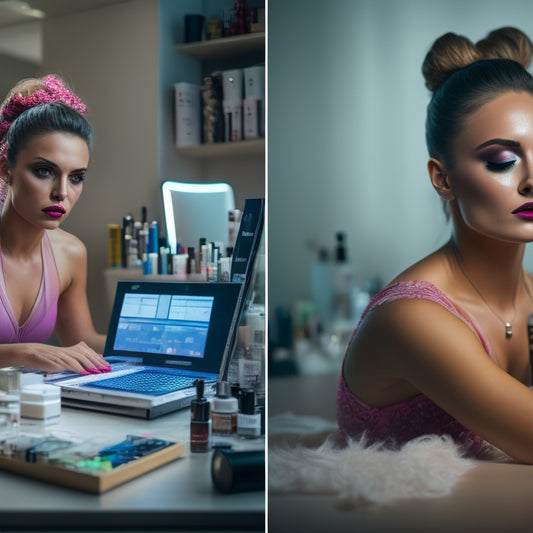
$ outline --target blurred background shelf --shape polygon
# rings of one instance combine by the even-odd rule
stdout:
[[[181,155],[186,157],[197,158],[222,157],[229,156],[252,155],[260,155],[265,153],[265,138],[260,139],[237,141],[237,142],[203,144],[187,147],[183,147],[177,148],[177,152]]]
[[[177,50],[181,53],[202,61],[206,61],[226,57],[238,55],[242,56],[249,54],[264,53],[265,47],[265,32],[253,33],[190,43],[186,43],[177,45]]]

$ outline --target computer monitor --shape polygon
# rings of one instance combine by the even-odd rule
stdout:
[[[184,248],[193,247],[197,249],[200,238],[205,238],[207,242],[223,242],[225,247],[228,243],[229,211],[236,209],[233,188],[228,183],[192,183],[173,181],[163,181],[162,186],[163,203],[167,236],[171,253],[177,253],[177,244]]]

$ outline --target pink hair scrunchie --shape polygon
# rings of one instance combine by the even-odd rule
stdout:
[[[12,96],[0,111],[0,138],[3,138],[13,121],[26,110],[42,103],[48,103],[61,102],[71,107],[84,116],[87,112],[87,107],[82,100],[67,89],[62,82],[52,75],[48,75],[44,81],[45,89],[39,89],[28,96],[24,96],[19,93]]]

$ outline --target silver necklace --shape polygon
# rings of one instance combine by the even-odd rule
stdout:
[[[451,241],[451,242],[454,255],[456,262],[464,276],[469,283],[492,313],[498,318],[498,320],[504,324],[505,330],[505,335],[507,339],[511,338],[513,333],[512,326],[512,322],[514,321],[516,313],[516,294],[515,297],[515,302],[513,305],[513,317],[509,322],[502,319],[498,313],[492,308],[472,281],[466,273],[461,264],[459,260],[458,253],[454,240]],[[526,289],[529,294],[529,290],[526,284]],[[523,277],[523,271],[522,274]],[[525,279],[524,282],[525,285]]]

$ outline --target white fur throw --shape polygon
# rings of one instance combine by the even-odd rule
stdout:
[[[274,492],[292,492],[322,494],[335,494],[345,501],[358,502],[386,503],[401,498],[430,498],[447,496],[461,476],[474,467],[478,462],[462,456],[458,448],[450,438],[435,436],[425,436],[411,441],[398,450],[391,450],[380,444],[367,445],[363,437],[360,441],[351,441],[347,447],[337,448],[332,437],[328,438],[318,447],[310,448],[300,444],[292,445],[288,442],[269,446],[268,460],[269,478],[269,491]],[[298,432],[298,420],[302,429],[307,427],[301,434],[310,434],[310,428],[321,421],[312,417],[299,417],[289,414],[269,420],[269,434],[279,434],[288,426],[287,422],[292,421],[292,434]],[[329,426],[322,420],[321,429]]]

